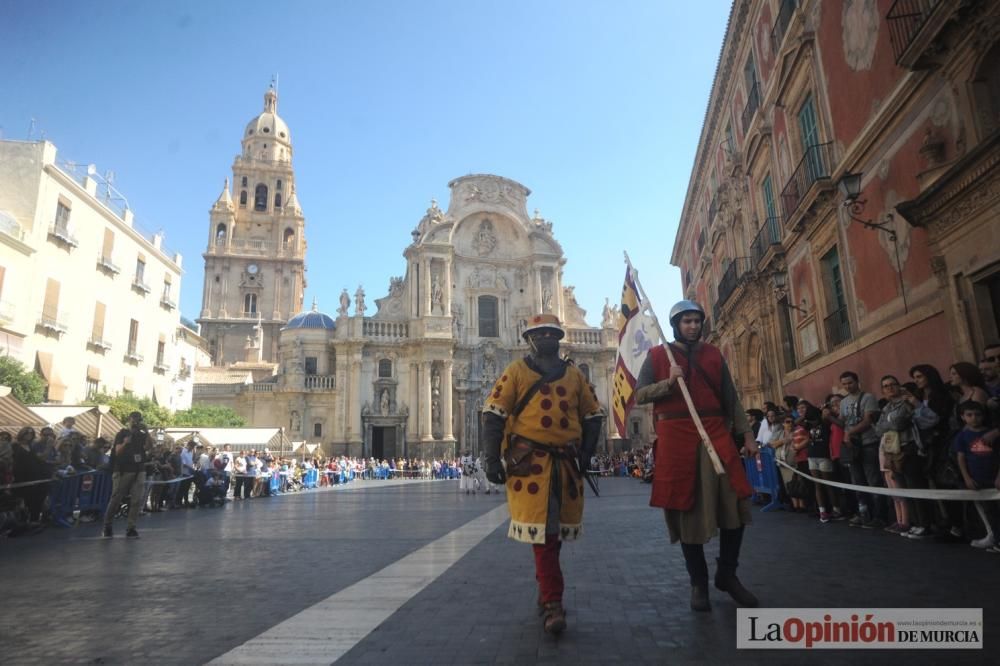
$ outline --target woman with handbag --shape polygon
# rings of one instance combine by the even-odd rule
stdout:
[[[903,467],[919,464],[915,459],[917,455],[917,449],[911,430],[913,409],[903,396],[899,380],[895,376],[885,375],[880,383],[886,401],[874,430],[880,437],[879,458],[887,488],[907,488]],[[896,521],[884,530],[893,533],[902,534],[910,531],[909,499],[893,497],[896,516]],[[914,459],[907,464],[906,458]]]

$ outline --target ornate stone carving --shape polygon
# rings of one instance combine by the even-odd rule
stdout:
[[[842,19],[842,39],[845,61],[855,71],[867,70],[871,68],[881,21],[876,4],[876,0],[843,0]]]
[[[497,245],[497,239],[493,229],[492,221],[485,219],[480,223],[474,245],[479,256],[487,256],[491,254]]]
[[[930,260],[930,266],[934,275],[938,282],[939,288],[944,289],[948,287],[948,271],[946,261],[944,257],[940,255],[933,255]]]

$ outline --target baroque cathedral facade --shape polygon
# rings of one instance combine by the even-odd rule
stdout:
[[[445,210],[433,202],[413,231],[404,251],[406,274],[389,279],[388,293],[369,304],[362,286],[352,295],[342,291],[335,315],[304,309],[305,221],[295,194],[290,132],[277,113],[277,95],[268,89],[263,112],[248,124],[243,136],[243,150],[233,165],[233,193],[228,183],[212,210],[200,325],[212,353],[213,366],[197,369],[194,402],[229,405],[255,426],[285,427],[289,439],[330,455],[397,457],[451,456],[464,449],[478,452],[482,403],[506,364],[528,353],[520,333],[531,315],[544,311],[558,315],[566,330],[562,351],[582,369],[607,407],[617,346],[616,312],[606,305],[601,327],[589,327],[570,287],[562,283],[565,257],[549,222],[526,211],[530,190],[513,180],[493,175],[468,175],[449,182],[450,200]]]

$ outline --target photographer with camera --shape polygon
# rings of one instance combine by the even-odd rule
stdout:
[[[131,538],[138,538],[136,522],[144,500],[147,454],[150,441],[148,430],[142,420],[142,414],[136,410],[129,415],[129,426],[117,432],[111,454],[112,480],[113,485],[112,494],[105,513],[103,536],[109,538],[113,536],[112,521],[126,495],[130,497],[126,537]]]

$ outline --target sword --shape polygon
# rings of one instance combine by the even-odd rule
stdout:
[[[577,471],[587,482],[596,497],[601,497],[596,483],[586,471],[582,469],[582,465],[578,457],[574,456],[573,459],[573,463]]]

